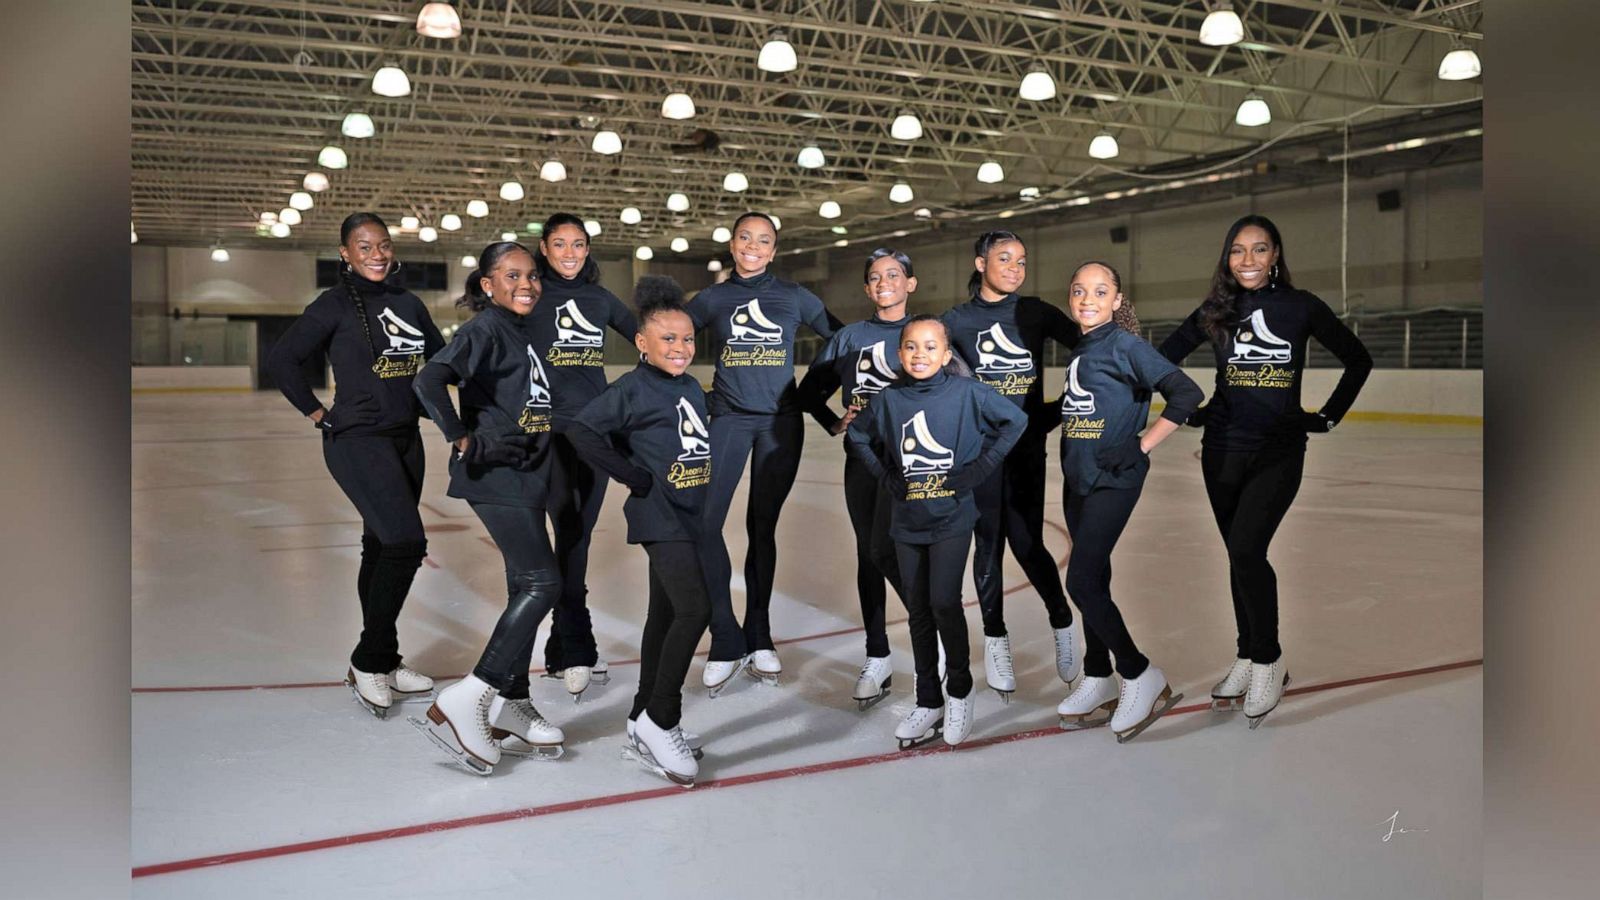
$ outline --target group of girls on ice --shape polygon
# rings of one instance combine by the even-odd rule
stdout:
[[[632,311],[601,285],[581,218],[552,215],[536,247],[502,241],[483,249],[462,302],[476,313],[446,346],[418,299],[386,281],[397,265],[385,223],[370,213],[352,214],[341,230],[342,284],[316,299],[271,355],[269,370],[290,401],[320,429],[329,471],[362,515],[361,634],[346,675],[359,703],[382,717],[399,697],[434,698],[418,727],[468,770],[489,775],[503,752],[559,757],[565,736],[529,702],[529,673],[537,629],[553,613],[545,665],[576,696],[606,674],[598,657],[584,589],[591,537],[609,477],[626,486],[627,542],[643,545],[650,579],[638,688],[627,720],[625,754],[681,786],[695,783],[701,742],[682,727],[682,687],[706,630],[712,643],[701,681],[714,697],[741,671],[775,684],[782,671],[769,620],[779,513],[799,467],[806,412],[845,444],[844,500],[856,541],[856,579],[867,653],[852,695],[863,710],[886,697],[892,683],[885,583],[907,608],[917,703],[895,729],[901,748],[968,739],[976,698],[960,584],[970,550],[983,627],[986,684],[1006,699],[1016,686],[1001,584],[1002,547],[1008,545],[1045,605],[1055,643],[1057,676],[1072,689],[1057,708],[1063,728],[1109,725],[1119,741],[1131,740],[1182,698],[1134,641],[1111,594],[1111,554],[1141,494],[1153,450],[1183,424],[1203,427],[1201,473],[1228,556],[1238,642],[1234,660],[1212,692],[1213,705],[1242,706],[1253,729],[1276,706],[1289,679],[1277,638],[1277,589],[1266,551],[1299,486],[1308,434],[1328,431],[1347,413],[1372,367],[1365,348],[1320,299],[1293,286],[1280,232],[1268,218],[1246,215],[1228,229],[1206,299],[1158,349],[1143,341],[1114,267],[1089,261],[1072,272],[1065,311],[1020,291],[1026,276],[1026,245],[1013,232],[989,231],[976,240],[969,300],[939,316],[907,314],[915,267],[903,252],[879,248],[865,262],[869,318],[845,326],[809,291],[770,272],[778,231],[770,217],[752,211],[732,225],[732,276],[689,299],[672,279],[648,276],[636,286]],[[505,558],[508,602],[471,674],[434,695],[432,680],[403,665],[394,625],[427,546],[417,512],[423,465],[418,418],[425,413],[452,445],[448,494],[467,501]],[[1046,440],[1058,428],[1064,512],[1072,547],[1063,585],[1043,542]],[[746,463],[750,467],[743,623],[734,614],[724,526]],[[1301,408],[1301,378],[1310,337],[1332,351],[1345,366],[1337,388],[1315,414]],[[635,342],[640,364],[608,385],[602,362],[606,327]],[[1071,351],[1058,402],[1044,401],[1042,352],[1047,338]],[[1204,342],[1213,347],[1217,379],[1210,401],[1178,365]],[[326,352],[338,386],[328,409],[313,394],[303,367]],[[799,385],[793,380],[795,336],[803,325],[826,341]],[[709,397],[688,373],[701,332],[716,368]],[[1166,400],[1161,415],[1146,427],[1154,392]]]

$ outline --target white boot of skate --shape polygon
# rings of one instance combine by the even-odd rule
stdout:
[[[1245,696],[1250,682],[1251,664],[1250,659],[1236,658],[1225,676],[1211,689],[1211,710],[1238,710]]]
[[[1277,706],[1290,679],[1281,657],[1269,665],[1251,663],[1250,680],[1244,702],[1244,710],[1252,730],[1258,727],[1262,720]]]
[[[944,720],[944,707],[930,708],[917,706],[901,720],[894,731],[900,750],[909,750],[930,742],[939,737],[943,730]]]
[[[986,681],[989,687],[999,695],[1003,702],[1009,703],[1009,699],[1016,686],[1009,635],[997,637],[985,637],[985,663]]]
[[[386,679],[395,699],[401,701],[432,699],[435,684],[433,679],[415,671],[402,663],[386,675]]]
[[[687,788],[693,787],[699,770],[699,765],[680,728],[663,729],[650,720],[648,712],[642,712],[635,723],[634,742],[623,751],[625,756],[632,756],[643,765],[675,784]]]
[[[469,675],[441,691],[426,713],[426,721],[410,716],[408,720],[468,771],[481,776],[488,776],[500,759],[500,748],[493,736],[488,712],[498,693],[495,688],[473,675]]]
[[[351,667],[347,669],[346,683],[352,691],[357,702],[371,714],[380,719],[384,719],[393,703],[393,697],[386,673],[365,673]]]
[[[889,657],[868,657],[860,672],[853,691],[853,698],[858,702],[858,710],[863,711],[870,708],[888,695],[892,679],[892,666]]]
[[[1115,733],[1119,743],[1125,743],[1136,737],[1182,698],[1183,694],[1174,694],[1162,671],[1152,664],[1136,679],[1120,679],[1119,697],[1109,725]]]
[[[697,760],[703,759],[703,740],[701,735],[683,729],[680,721],[679,730],[682,734],[686,743],[690,748]],[[626,728],[627,743],[632,744],[637,742],[637,724],[634,720],[628,719]]]
[[[779,682],[779,677],[782,672],[782,666],[778,656],[774,650],[757,650],[750,654],[746,672],[769,685],[776,686]]]
[[[1081,628],[1080,619],[1074,619],[1073,623],[1062,629],[1053,629],[1055,644],[1057,674],[1063,682],[1069,685],[1082,673],[1082,662],[1077,650],[1077,639]]]
[[[564,732],[543,717],[528,698],[510,699],[496,695],[489,710],[491,737],[500,742],[502,752],[520,756],[554,760],[564,755]]]
[[[590,685],[592,677],[592,668],[587,666],[570,666],[563,670],[563,680],[565,688],[572,697],[575,704],[580,702],[582,695]]]
[[[1116,678],[1085,675],[1076,688],[1057,707],[1061,728],[1065,730],[1076,730],[1100,726],[1110,721],[1118,705],[1120,691]]]
[[[731,683],[733,679],[746,665],[749,660],[748,656],[738,660],[724,661],[707,661],[703,671],[703,685],[708,689],[710,698],[715,698]]]
[[[943,737],[946,745],[955,746],[966,740],[972,729],[975,705],[976,691],[972,690],[965,698],[947,698],[947,714]]]

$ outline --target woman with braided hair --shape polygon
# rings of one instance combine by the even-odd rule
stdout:
[[[433,681],[403,665],[395,623],[427,549],[418,509],[424,475],[424,454],[417,422],[423,410],[412,390],[413,378],[444,342],[421,299],[385,280],[398,265],[386,224],[375,214],[360,211],[345,218],[340,230],[341,285],[319,295],[278,341],[267,360],[268,372],[288,400],[321,431],[324,460],[336,483],[356,507],[363,520],[361,563],[356,581],[364,628],[349,661],[346,679],[360,705],[382,719],[397,696],[429,696]],[[333,407],[324,407],[312,390],[303,368],[306,361],[325,355],[332,367],[336,385]]]

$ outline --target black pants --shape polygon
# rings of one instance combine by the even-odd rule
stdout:
[[[776,561],[776,529],[779,515],[797,473],[803,445],[804,425],[799,412],[768,415],[724,413],[711,416],[709,434],[713,463],[704,521],[707,533],[721,534],[748,457],[751,473],[746,520],[748,547],[744,570],[746,594],[745,616],[742,630],[733,612],[731,594],[731,561],[724,542],[715,539],[705,542],[706,573],[712,604],[710,661],[736,660],[755,650],[773,649],[769,613]]]
[[[526,698],[529,694],[529,672],[533,647],[540,624],[560,596],[561,582],[557,564],[546,529],[545,510],[477,502],[471,502],[472,509],[482,521],[504,558],[508,593],[507,608],[498,621],[472,674],[495,687],[501,695],[511,699]]]
[[[946,688],[951,698],[964,698],[970,694],[974,683],[969,668],[969,638],[961,597],[961,582],[972,534],[965,532],[932,544],[911,544],[895,542],[895,550],[904,588],[902,597],[908,612],[916,675],[916,703],[920,707],[937,708],[944,704],[938,672],[938,640],[943,642],[946,658]]]
[[[364,672],[390,672],[400,664],[396,623],[415,576],[426,554],[426,542],[418,508],[426,464],[419,430],[400,435],[349,436],[325,434],[322,445],[325,462],[336,483],[356,507],[363,521],[362,550],[357,585],[363,620],[362,634],[350,658],[351,667]]]
[[[1065,580],[1066,591],[1084,618],[1086,642],[1084,673],[1091,676],[1106,677],[1112,675],[1111,654],[1116,654],[1116,672],[1126,679],[1136,678],[1148,668],[1149,660],[1139,652],[1111,596],[1111,554],[1127,523],[1142,491],[1142,484],[1132,488],[1099,488],[1081,496],[1068,487],[1064,501],[1066,521],[1072,544]]]
[[[1044,604],[1052,629],[1069,627],[1074,619],[1058,578],[1057,568],[1043,540],[1046,452],[1043,438],[1024,437],[1012,450],[998,471],[974,491],[974,496],[980,515],[974,534],[974,581],[986,636],[997,637],[1007,634],[1003,604],[1003,551],[1006,543]]]
[[[1304,468],[1304,451],[1239,452],[1202,449],[1202,470],[1209,499],[1228,553],[1232,599],[1238,633],[1237,657],[1268,665],[1282,655],[1278,639],[1278,599],[1275,573],[1267,558],[1269,544],[1298,492]]]
[[[847,510],[854,532],[856,551],[856,579],[866,642],[866,652],[869,657],[886,657],[890,655],[890,646],[885,623],[886,592],[885,579],[903,599],[904,592],[893,542],[888,535],[892,501],[876,479],[854,457],[847,457],[844,472],[844,491]]]
[[[675,727],[681,719],[682,688],[700,639],[706,632],[710,617],[710,602],[698,549],[694,543],[685,541],[647,543],[643,545],[649,559],[649,605],[641,643],[640,681],[629,718],[636,719],[641,712],[648,712],[652,722],[663,728]]]
[[[587,601],[586,577],[591,539],[605,497],[606,479],[580,458],[576,450],[566,438],[558,433],[554,438],[555,462],[549,511],[553,525],[555,549],[563,585],[562,593],[553,613],[552,626],[544,651],[546,668],[554,672],[572,666],[594,666],[599,658]]]

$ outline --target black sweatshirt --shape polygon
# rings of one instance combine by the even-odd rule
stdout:
[[[325,351],[336,383],[333,405],[367,395],[376,399],[380,418],[375,424],[353,426],[340,433],[355,435],[406,433],[414,430],[423,411],[412,391],[412,380],[425,361],[441,348],[445,342],[420,299],[399,287],[358,278],[357,284],[367,316],[367,327],[364,331],[357,307],[343,285],[320,294],[278,340],[266,362],[268,373],[288,400],[305,416],[322,407],[302,369],[304,362]]]
[[[1207,409],[1203,446],[1219,450],[1244,451],[1305,448],[1308,437],[1298,417],[1303,415],[1301,389],[1308,337],[1314,337],[1344,364],[1343,376],[1319,412],[1335,423],[1348,412],[1373,367],[1371,356],[1357,336],[1317,296],[1302,290],[1270,288],[1242,293],[1238,299],[1239,323],[1225,343],[1213,346],[1217,371],[1214,392]],[[1178,364],[1209,338],[1201,323],[1201,310],[1197,308],[1160,347],[1160,354]]]
[[[1018,405],[1029,417],[1028,439],[1042,438],[1056,423],[1054,408],[1044,401],[1041,379],[1044,341],[1047,337],[1069,349],[1077,344],[1079,329],[1066,313],[1036,297],[1020,297],[1013,293],[993,303],[976,296],[944,313],[943,319],[950,333],[952,347],[972,369],[975,377]]]
[[[1159,390],[1168,402],[1161,417],[1181,426],[1203,401],[1203,390],[1179,368],[1159,354],[1148,342],[1110,322],[1083,334],[1068,365],[1061,403],[1061,467],[1069,490],[1084,496],[1097,487],[1130,488],[1141,483],[1149,468],[1148,457],[1136,467],[1115,474],[1102,469],[1095,456],[1101,447],[1121,445],[1140,434],[1147,423],[1152,390]]]
[[[705,396],[698,382],[687,373],[674,377],[644,362],[620,377],[578,413],[565,432],[583,458],[624,484],[636,479],[641,469],[649,473],[651,484],[645,496],[630,496],[624,505],[628,543],[697,539],[711,473],[711,460]]]
[[[542,279],[542,296],[527,317],[535,350],[542,358],[551,381],[555,416],[558,422],[566,422],[605,389],[604,350],[604,329],[610,327],[632,344],[637,328],[635,316],[615,295],[600,285],[547,274]]]
[[[990,387],[973,379],[940,372],[925,380],[903,378],[877,394],[852,422],[846,432],[846,447],[870,472],[891,486],[891,538],[904,543],[934,543],[975,527],[979,513],[971,489],[956,491],[944,487],[949,476],[975,465],[983,472],[995,470],[1028,425],[1024,413]]]
[[[550,443],[553,421],[550,383],[542,361],[532,347],[532,332],[525,318],[492,303],[462,326],[445,348],[432,358],[415,379],[415,392],[446,439],[452,443],[472,431],[500,436],[521,434],[540,435],[526,467],[466,464],[457,452],[451,455],[449,497],[508,506],[544,508],[551,460]],[[460,384],[461,417],[457,416],[447,390],[447,384]]]
[[[844,408],[860,410],[880,391],[898,378],[902,370],[898,352],[899,337],[908,317],[886,322],[876,315],[868,319],[847,325],[836,331],[814,359],[797,389],[796,404],[830,432],[841,419],[827,404],[833,393],[842,387]]]
[[[793,348],[797,327],[803,323],[826,340],[840,325],[817,296],[805,288],[772,275],[770,271],[746,280],[736,274],[726,281],[701,290],[685,307],[696,328],[708,329],[716,366],[709,406],[712,415],[731,412],[769,414],[794,410]]]

